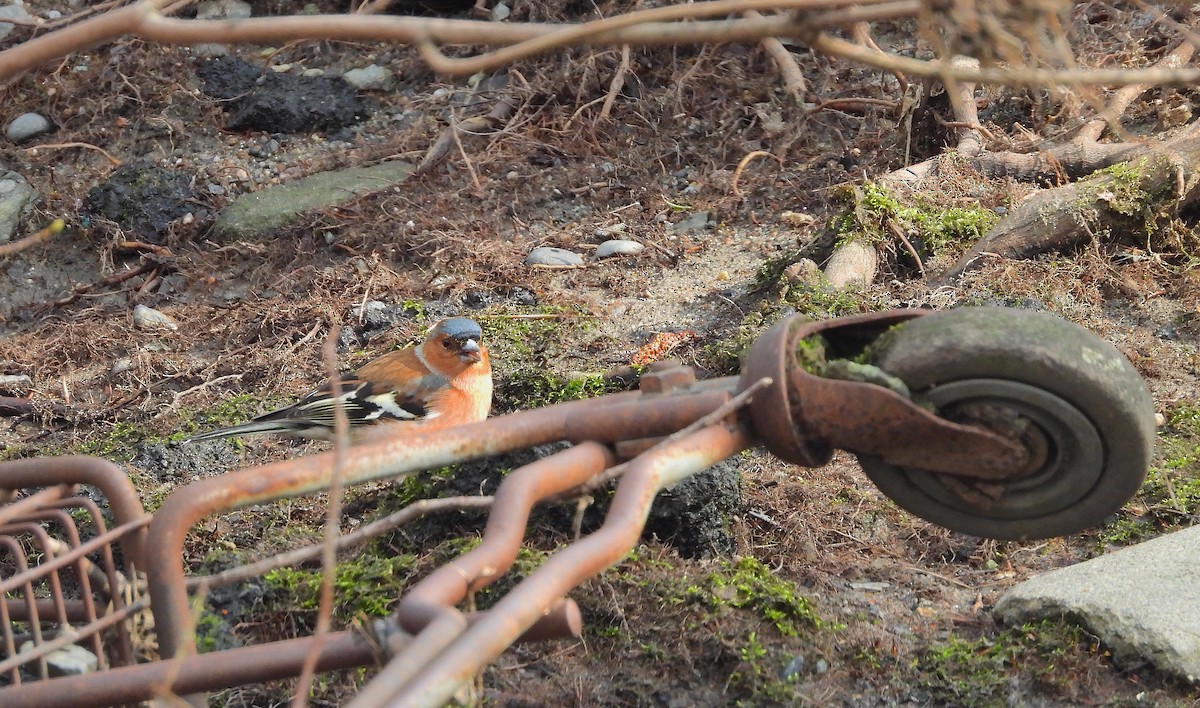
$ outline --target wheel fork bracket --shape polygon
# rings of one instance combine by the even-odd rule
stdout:
[[[815,468],[829,462],[834,448],[878,457],[891,464],[982,480],[1002,480],[1023,475],[1030,466],[1030,453],[1023,444],[981,428],[958,424],[939,417],[902,396],[880,385],[819,377],[804,370],[795,356],[799,340],[820,333],[831,341],[869,342],[896,324],[927,314],[926,310],[899,310],[811,322],[795,315],[776,325],[756,341],[748,356],[742,379],[743,387],[767,375],[777,383],[756,395],[749,407],[749,417],[761,440],[773,454],[789,461]]]

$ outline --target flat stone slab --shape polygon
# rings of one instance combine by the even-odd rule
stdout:
[[[1149,662],[1159,669],[1193,682],[1200,680],[1200,525],[1151,540],[1083,563],[1037,576],[1011,589],[997,603],[994,612],[1004,623],[1017,624],[1046,618],[1066,618],[1084,625],[1111,649],[1118,666],[1129,667]]]
[[[215,222],[214,231],[219,238],[229,240],[249,238],[269,232],[296,221],[306,212],[347,202],[363,192],[383,189],[406,180],[413,168],[407,163],[393,161],[366,167],[358,167],[319,173],[290,183],[270,187],[238,197],[223,210]]]

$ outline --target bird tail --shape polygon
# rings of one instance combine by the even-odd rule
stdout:
[[[187,444],[198,441],[220,439],[230,437],[253,434],[275,434],[314,438],[312,427],[301,420],[275,419],[277,420],[254,420],[243,424],[201,433],[183,440],[180,444]]]

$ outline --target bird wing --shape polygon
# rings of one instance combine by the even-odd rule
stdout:
[[[443,377],[431,374],[407,381],[400,387],[385,385],[353,375],[343,377],[340,383],[341,393],[335,396],[331,387],[327,385],[308,394],[291,406],[259,416],[255,421],[283,420],[301,421],[313,427],[333,428],[336,404],[339,400],[351,426],[374,423],[385,420],[414,421],[425,419],[430,413],[431,394],[446,386],[447,380]]]

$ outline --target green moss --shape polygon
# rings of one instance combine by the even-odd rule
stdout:
[[[1190,435],[1200,438],[1200,403],[1190,402],[1182,402],[1176,404],[1166,416],[1167,425],[1171,428]]]
[[[485,311],[475,316],[483,326],[485,338],[493,359],[511,364],[523,362],[527,363],[532,359],[541,360],[561,353],[564,342],[572,341],[577,334],[594,329],[596,319],[581,309],[552,306],[535,307],[510,307]]]
[[[1134,504],[1121,511],[1116,519],[1102,528],[1098,541],[1099,548],[1114,545],[1126,545],[1143,541],[1155,536],[1191,525],[1195,517],[1200,514],[1200,406],[1194,402],[1186,401],[1175,404],[1166,414],[1166,426],[1158,434],[1156,459],[1136,497]]]
[[[770,569],[755,558],[747,556],[735,562],[724,561],[720,570],[712,573],[706,578],[706,586],[696,591],[715,609],[724,606],[756,612],[784,636],[798,636],[802,627],[812,629],[821,627],[821,621],[808,599],[800,594],[795,584],[775,576]]]
[[[334,617],[343,624],[360,615],[376,617],[385,615],[398,597],[403,593],[407,579],[415,562],[415,556],[405,554],[388,556],[365,554],[356,559],[338,564],[335,571],[334,588]],[[321,570],[283,568],[268,572],[263,578],[269,596],[276,606],[312,611],[318,608],[321,579]]]
[[[559,376],[541,369],[527,368],[510,373],[502,385],[504,398],[513,406],[522,410],[542,407],[559,403],[587,398],[592,398],[619,391],[628,390],[629,384],[621,380],[608,378],[598,374],[580,374],[565,376]]]
[[[80,454],[127,461],[132,458],[137,444],[151,437],[143,430],[126,422],[116,422],[108,430],[97,429],[82,442],[75,452]]]
[[[1167,251],[1183,246],[1182,242],[1173,245],[1169,235],[1175,227],[1178,208],[1172,182],[1156,187],[1148,176],[1153,170],[1148,157],[1136,161],[1122,162],[1098,171],[1087,181],[1081,184],[1078,209],[1086,218],[1093,217],[1097,210],[1106,210],[1134,222],[1131,229],[1139,232],[1153,250]],[[1190,256],[1183,247],[1181,255]]]
[[[1110,178],[1097,180],[1092,188],[1084,190],[1089,199],[1098,201],[1112,211],[1127,217],[1147,216],[1146,211],[1150,206],[1152,195],[1142,187],[1141,175],[1147,164],[1147,160],[1143,159],[1136,163],[1126,162],[1118,163],[1095,173],[1093,179],[1104,176]]]
[[[1082,631],[1075,626],[1049,621],[1041,621],[1003,630],[997,636],[968,640],[953,636],[929,647],[917,662],[920,685],[931,693],[932,701],[936,705],[1004,706],[1008,704],[1010,678],[1018,674],[1033,671],[1035,680],[1044,680],[1056,670],[1057,660],[1082,641]]]
[[[990,231],[1000,218],[993,210],[985,208],[941,207],[918,197],[913,205],[903,203],[881,185],[867,183],[858,188],[850,188],[837,195],[849,203],[846,209],[831,221],[839,242],[859,239],[874,242],[891,241],[894,237],[888,223],[907,234],[914,234],[935,255],[950,246],[973,243]]]

